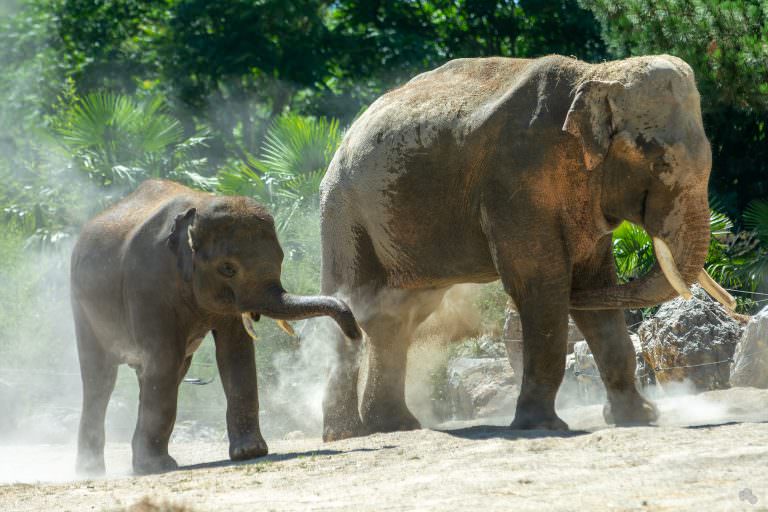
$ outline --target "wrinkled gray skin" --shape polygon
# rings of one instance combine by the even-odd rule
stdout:
[[[520,311],[524,342],[524,375],[512,429],[567,429],[567,425],[555,414],[554,399],[564,374],[568,317],[571,313],[594,353],[609,395],[605,418],[618,424],[645,424],[656,419],[655,407],[640,396],[634,385],[635,356],[621,309],[655,305],[677,295],[658,267],[629,285],[617,286],[611,250],[611,232],[624,218],[640,225],[668,244],[684,282],[693,283],[703,266],[709,239],[707,186],[712,154],[701,121],[700,101],[691,68],[677,57],[649,56],[593,65],[556,55],[533,60],[499,58],[454,60],[382,96],[353,124],[337,152],[322,185],[323,294],[344,293],[369,339],[367,378],[359,401],[357,355],[337,339],[340,361],[329,379],[324,400],[324,439],[329,440],[368,433],[420,428],[404,401],[406,355],[413,331],[439,304],[446,289],[456,283],[500,281]]]
[[[331,297],[301,297],[287,294],[279,283],[283,254],[275,232],[273,218],[252,199],[241,197],[221,197],[194,191],[169,181],[147,181],[129,196],[89,222],[82,231],[72,254],[71,275],[72,301],[83,386],[83,406],[78,439],[77,470],[84,474],[104,473],[104,424],[106,407],[114,387],[119,363],[125,363],[136,369],[140,386],[139,415],[132,443],[134,471],[140,474],[175,469],[176,463],[167,450],[176,415],[178,387],[190,365],[192,355],[208,331],[214,331],[217,364],[227,400],[227,425],[233,461],[267,455],[267,446],[259,430],[257,384],[253,342],[243,327],[241,313],[251,313],[256,320],[261,313],[276,319],[295,320],[322,315],[332,316],[346,335],[359,340],[360,331],[346,304]]]

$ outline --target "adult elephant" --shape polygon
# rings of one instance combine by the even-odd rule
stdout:
[[[709,240],[708,180],[712,154],[702,124],[699,98],[691,68],[679,58],[661,55],[591,65],[571,58],[552,56],[532,60],[502,58],[458,59],[418,76],[375,101],[348,131],[322,184],[323,294],[344,294],[369,338],[367,378],[358,404],[356,355],[337,339],[340,357],[328,383],[324,400],[324,439],[329,440],[367,433],[420,428],[404,401],[406,357],[413,330],[435,309],[448,286],[465,282],[485,283],[499,279],[519,310],[524,335],[524,374],[512,429],[566,429],[553,406],[563,375],[569,312],[592,348],[609,395],[605,418],[617,424],[645,424],[657,418],[654,406],[639,395],[634,383],[635,357],[621,309],[647,307],[666,301],[679,293],[689,296],[688,285],[697,280],[730,306],[733,300],[702,271]],[[642,225],[653,238],[659,266],[630,284],[617,285],[611,249],[611,231],[624,219]]]
[[[177,465],[167,450],[176,415],[178,386],[189,367],[193,354],[208,331],[214,331],[217,364],[227,400],[227,428],[230,442],[229,453],[233,461],[266,455],[267,446],[259,430],[257,385],[251,322],[264,315],[277,319],[290,331],[285,321],[327,315],[334,318],[346,337],[360,339],[359,329],[347,305],[332,297],[304,297],[287,294],[280,283],[283,255],[271,216],[257,202],[245,197],[221,197],[192,190],[170,181],[146,181],[133,193],[89,222],[83,229],[72,254],[71,269],[72,302],[83,385],[83,406],[78,439],[77,470],[84,474],[104,473],[104,425],[106,408],[115,383],[119,363],[125,363],[136,369],[140,386],[139,415],[132,443],[134,472],[145,473],[174,469]]]

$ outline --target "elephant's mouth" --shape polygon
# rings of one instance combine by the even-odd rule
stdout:
[[[241,315],[244,328],[247,333],[255,342],[259,339],[255,329],[254,323],[259,321],[261,316],[259,313],[253,312],[248,312]],[[288,334],[292,336],[296,335],[294,330],[290,324],[286,320],[278,319],[276,321],[278,326]]]

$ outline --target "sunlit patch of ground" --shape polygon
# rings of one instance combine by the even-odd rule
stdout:
[[[663,415],[659,427],[606,429],[597,406],[570,409],[562,412],[575,431],[562,434],[509,431],[506,427],[487,425],[509,420],[456,423],[440,426],[448,431],[430,430],[377,435],[325,444],[317,438],[270,442],[271,455],[255,461],[233,464],[226,460],[227,446],[223,443],[178,443],[170,449],[184,467],[172,473],[141,477],[127,476],[131,451],[126,444],[109,444],[107,451],[108,478],[88,481],[65,480],[72,477],[73,447],[64,445],[0,447],[1,476],[6,482],[44,480],[49,483],[0,485],[0,510],[123,510],[145,500],[144,510],[169,510],[171,506],[186,506],[195,511],[284,510],[570,510],[581,508],[588,510],[768,510],[768,390],[739,388],[687,397],[665,398],[658,402]]]

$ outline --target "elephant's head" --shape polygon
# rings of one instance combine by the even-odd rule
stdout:
[[[621,80],[586,79],[577,89],[562,129],[575,136],[582,147],[587,172],[597,172],[601,182],[600,211],[608,227],[614,227],[622,220],[628,220],[644,227],[653,239],[658,264],[648,274],[628,284],[602,289],[574,291],[571,306],[583,309],[624,308],[646,307],[668,300],[678,294],[690,298],[689,285],[697,280],[718,299],[732,307],[733,299],[710,279],[703,269],[710,238],[707,186],[711,167],[711,150],[703,128],[699,97],[691,68],[681,60],[667,55],[600,65],[611,78],[622,76]]]
[[[277,238],[273,219],[264,208],[250,198],[235,196],[231,197],[212,197],[198,208],[190,208],[176,217],[168,242],[170,249],[175,252],[182,279],[191,285],[196,302],[203,309],[217,314],[242,316],[247,330],[251,335],[250,320],[258,320],[262,314],[275,319],[285,328],[290,331],[285,321],[321,316],[330,316],[337,322],[347,337],[357,340],[361,338],[361,332],[348,306],[338,298],[323,296],[298,296],[287,293],[281,285],[281,268],[284,255]]]

